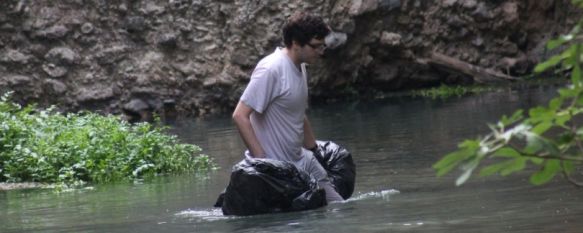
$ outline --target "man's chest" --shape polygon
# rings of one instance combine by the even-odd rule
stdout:
[[[288,111],[299,111],[304,112],[307,107],[308,91],[307,84],[303,76],[289,76],[284,78],[287,79],[282,88],[282,93],[279,98],[276,99],[277,105],[284,108]]]

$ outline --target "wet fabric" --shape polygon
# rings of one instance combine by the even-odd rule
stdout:
[[[326,205],[325,191],[319,188],[316,180],[305,172],[298,170],[292,163],[269,159],[251,159],[248,158],[235,165],[232,170],[230,183],[215,205],[217,207],[222,207],[223,214],[228,215],[249,215],[282,212],[296,211],[312,209],[318,208]]]

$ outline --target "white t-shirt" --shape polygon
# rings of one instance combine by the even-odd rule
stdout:
[[[307,77],[305,73],[305,68],[302,67],[303,73],[281,49],[277,48],[274,52],[260,61],[253,72],[249,83],[240,99],[244,103],[256,111],[251,114],[251,125],[268,158],[294,162],[301,159],[304,134],[303,128],[306,109],[308,105],[308,98]]]

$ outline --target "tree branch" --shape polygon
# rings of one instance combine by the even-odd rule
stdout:
[[[480,67],[440,53],[436,52],[432,52],[428,58],[423,60],[423,62],[445,68],[449,70],[467,75],[472,76],[475,81],[479,83],[489,83],[503,81],[514,81],[518,80],[517,78],[512,76],[501,73],[492,69]]]

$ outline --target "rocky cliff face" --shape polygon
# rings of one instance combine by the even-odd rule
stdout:
[[[344,44],[327,52],[325,60],[309,67],[312,99],[332,99],[356,93],[367,95],[389,91],[451,83],[467,83],[473,81],[472,77],[423,62],[430,52],[436,52],[479,67],[488,68],[510,75],[528,74],[536,62],[544,56],[544,41],[570,28],[579,17],[567,0],[504,0],[488,1],[466,0],[316,0],[312,1],[224,0],[119,0],[115,1],[95,0],[5,0],[0,2],[0,92],[15,91],[14,98],[22,102],[35,102],[43,106],[54,104],[65,110],[87,109],[145,117],[151,112],[166,114],[199,115],[231,111],[246,84],[256,62],[280,44],[280,29],[286,17],[300,8],[322,15],[339,35],[347,38]]]

